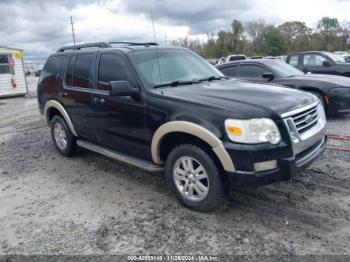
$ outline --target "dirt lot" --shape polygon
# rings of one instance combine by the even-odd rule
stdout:
[[[327,149],[324,155],[298,177],[288,182],[283,182],[257,189],[233,191],[225,206],[211,214],[195,213],[180,206],[168,190],[162,176],[149,174],[80,148],[75,158],[64,158],[57,153],[52,143],[49,130],[38,114],[35,90],[36,79],[28,78],[32,90],[27,98],[0,99],[0,254],[164,254],[242,254],[265,255],[328,254],[350,254],[350,152]],[[350,117],[338,119],[329,119],[328,133],[350,135]],[[330,140],[331,145],[350,149],[350,141]]]

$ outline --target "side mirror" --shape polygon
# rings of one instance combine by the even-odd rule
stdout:
[[[324,60],[322,64],[324,65],[322,66],[328,67],[332,65],[330,61],[326,60],[325,61]]]
[[[274,74],[269,72],[265,72],[267,73],[263,73],[262,76],[262,77],[266,79],[271,80],[274,78]]]
[[[134,96],[138,94],[138,89],[134,88],[130,85],[129,81],[111,81],[109,82],[110,88],[110,93],[109,91],[110,96]]]

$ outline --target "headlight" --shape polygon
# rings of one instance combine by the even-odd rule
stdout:
[[[281,136],[279,131],[275,123],[272,119],[266,118],[261,118],[259,119],[240,120],[238,119],[229,119],[225,120],[225,128],[230,140],[234,142],[250,144],[263,143],[268,142],[272,144],[278,144],[281,140]]]

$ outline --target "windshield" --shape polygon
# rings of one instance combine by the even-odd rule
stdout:
[[[324,52],[324,54],[325,54],[335,62],[346,62],[345,58],[343,56],[336,54],[335,54],[328,52]]]
[[[305,73],[288,64],[284,62],[273,60],[267,65],[271,68],[271,69],[281,77],[286,77],[293,76],[302,75]]]
[[[223,77],[223,74],[199,56],[185,50],[155,50],[137,51],[130,54],[130,58],[138,71],[149,85],[156,86],[177,81],[194,81],[215,76]]]

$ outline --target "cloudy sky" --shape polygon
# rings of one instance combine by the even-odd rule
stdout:
[[[341,21],[350,20],[350,0],[215,0],[76,0],[53,0],[49,1],[39,0],[0,0],[0,44],[25,49],[26,59],[38,59],[46,56],[61,46],[72,43],[71,30],[69,16],[74,16],[77,43],[114,40],[119,41],[154,41],[150,14],[152,9],[158,42],[165,42],[165,36],[168,41],[181,37],[191,36],[195,37],[202,36],[207,33],[214,33],[221,29],[227,29],[232,19],[238,19],[244,22],[251,20],[263,19],[268,23],[277,25],[290,20],[296,20],[305,21],[311,28],[323,16],[337,17]]]

